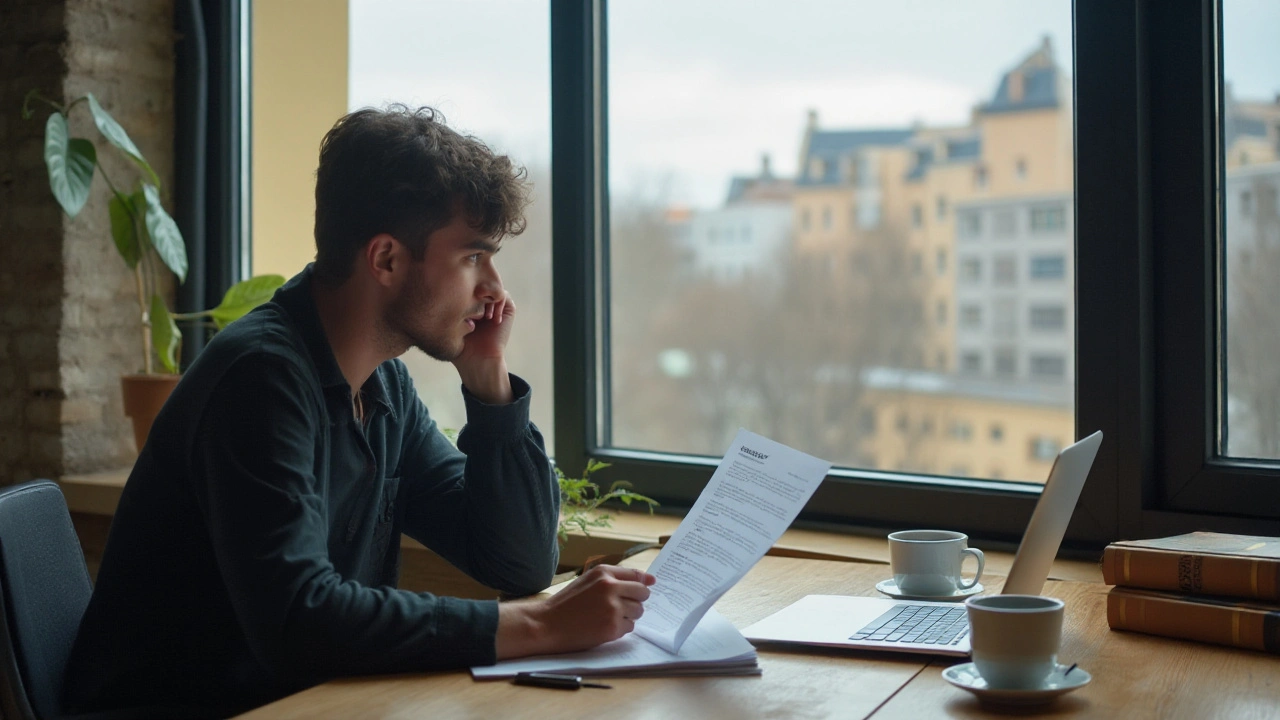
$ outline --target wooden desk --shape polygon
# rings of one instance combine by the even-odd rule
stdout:
[[[614,690],[568,692],[515,686],[505,682],[474,682],[466,672],[341,680],[312,688],[246,714],[243,718],[609,718],[964,718],[1000,717],[1008,713],[983,710],[972,695],[946,684],[939,672],[952,662],[911,655],[841,650],[792,650],[770,646],[759,649],[762,677],[613,679]],[[1047,582],[1044,593],[1066,600],[1067,610],[1061,661],[1077,662],[1094,676],[1091,684],[1034,713],[1082,718],[1280,718],[1280,657],[1108,630],[1105,618],[1105,586],[1094,582],[1055,581]],[[716,609],[741,628],[810,593],[877,595],[873,587],[885,574],[884,565],[768,556],[718,602]],[[653,550],[628,559],[627,565],[646,568],[657,553]],[[993,575],[982,578],[988,593],[999,591],[1004,577]]]

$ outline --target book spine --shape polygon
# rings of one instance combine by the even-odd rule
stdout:
[[[1108,626],[1113,630],[1124,630],[1280,654],[1280,613],[1216,602],[1167,598],[1127,593],[1116,587],[1108,594],[1107,607]]]
[[[1108,584],[1204,595],[1216,595],[1258,599],[1266,601],[1280,601],[1280,561],[1275,559],[1176,552],[1109,546],[1103,551],[1103,580]]]

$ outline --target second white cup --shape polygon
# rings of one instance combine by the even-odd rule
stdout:
[[[1038,689],[1054,670],[1061,639],[1065,604],[1057,598],[1027,595],[998,595],[972,598],[966,601],[973,661],[983,679],[994,689]]]
[[[943,596],[974,587],[982,574],[984,563],[982,550],[967,547],[968,535],[959,532],[939,530],[907,530],[889,534],[890,560],[895,583],[902,594],[924,596]],[[977,568],[973,577],[967,581],[962,578],[961,569],[963,560],[969,554],[977,560]]]

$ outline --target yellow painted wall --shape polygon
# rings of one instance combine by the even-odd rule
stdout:
[[[320,141],[334,122],[348,111],[348,0],[255,0],[252,5],[252,269],[255,274],[276,273],[290,278],[314,258],[314,186]]]

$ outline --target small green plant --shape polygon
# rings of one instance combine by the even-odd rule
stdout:
[[[570,478],[557,466],[553,466],[556,474],[561,496],[561,515],[557,530],[558,543],[563,547],[571,530],[578,530],[585,536],[590,536],[591,530],[612,527],[612,516],[600,507],[605,503],[616,499],[628,507],[634,502],[646,503],[651,514],[658,502],[648,497],[630,490],[631,483],[619,480],[611,484],[608,491],[602,493],[600,486],[591,480],[592,474],[611,465],[589,458],[581,478]],[[458,430],[442,427],[442,432],[456,447]]]
[[[159,286],[161,266],[172,272],[179,282],[185,281],[188,265],[184,239],[177,224],[161,204],[161,183],[159,177],[123,128],[101,105],[91,92],[64,105],[30,91],[25,97],[21,113],[26,120],[34,116],[33,102],[43,103],[53,109],[45,125],[44,153],[52,194],[68,217],[74,218],[88,201],[95,172],[101,175],[111,193],[108,208],[111,236],[119,255],[134,274],[142,341],[142,372],[152,374],[155,368],[153,356],[167,373],[177,373],[182,334],[175,320],[194,321],[220,329],[268,299],[286,281],[281,275],[262,275],[247,279],[230,287],[216,308],[184,314],[171,312]],[[82,103],[86,105],[101,138],[131,161],[142,176],[130,185],[110,177],[99,162],[97,146],[89,139],[70,136],[68,118],[72,110]]]
[[[565,544],[569,530],[578,530],[588,537],[592,528],[609,528],[612,523],[612,516],[600,509],[602,504],[612,500],[620,501],[628,507],[634,502],[647,503],[650,514],[659,503],[648,497],[630,490],[631,484],[621,480],[612,483],[607,492],[602,492],[600,487],[590,479],[592,474],[611,465],[589,458],[581,478],[569,478],[557,466],[555,470],[561,493],[561,517],[557,532],[560,545]]]

